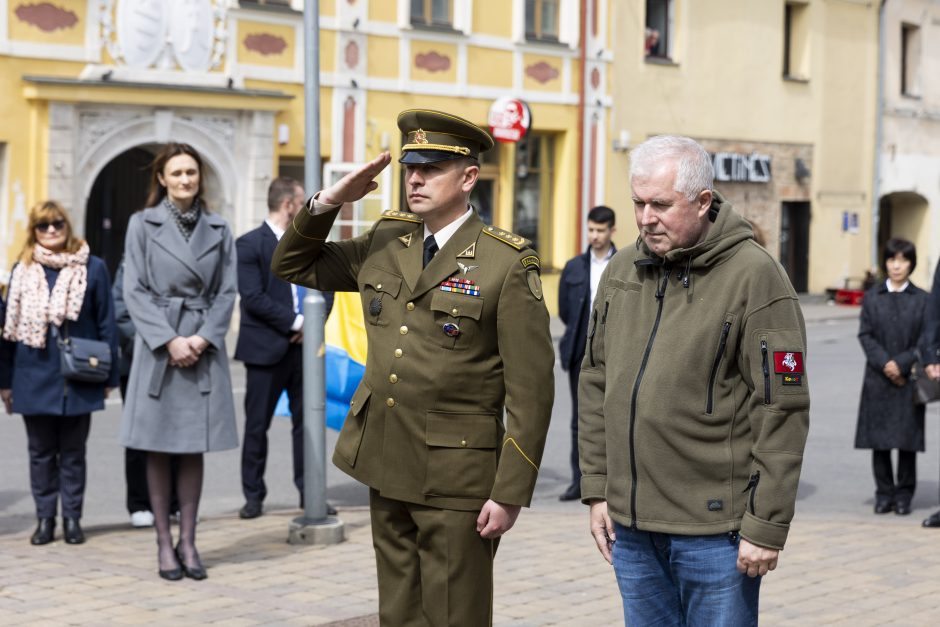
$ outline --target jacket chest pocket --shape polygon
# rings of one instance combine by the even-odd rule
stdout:
[[[432,296],[430,306],[434,319],[432,337],[436,343],[445,348],[453,350],[466,348],[471,345],[479,325],[483,309],[483,298],[440,291],[436,291]]]
[[[396,300],[401,288],[402,278],[392,273],[379,269],[373,268],[363,273],[362,278],[361,296],[363,303],[365,320],[370,324],[380,326],[388,326],[389,320],[391,301]]]

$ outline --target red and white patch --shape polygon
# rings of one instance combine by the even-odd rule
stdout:
[[[774,364],[774,373],[781,374],[804,373],[804,369],[802,352],[775,351],[773,354]]]

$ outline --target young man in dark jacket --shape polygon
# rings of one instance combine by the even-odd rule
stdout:
[[[756,624],[760,577],[775,568],[792,519],[808,424],[809,396],[805,367],[805,328],[797,297],[782,267],[754,241],[750,225],[712,188],[714,171],[708,154],[692,139],[659,135],[631,151],[631,189],[640,236],[636,246],[615,256],[603,274],[590,318],[579,389],[580,411],[579,435],[583,501],[591,505],[591,529],[600,552],[615,567],[627,624]]]
[[[567,262],[561,275],[559,287],[559,315],[566,327],[559,346],[561,368],[568,372],[572,406],[570,463],[572,470],[572,482],[559,498],[563,501],[580,499],[581,494],[580,485],[581,474],[579,466],[578,445],[578,409],[577,390],[581,363],[585,350],[588,317],[601,275],[616,250],[611,238],[615,231],[615,213],[611,208],[601,205],[590,209],[587,219],[588,250]]]

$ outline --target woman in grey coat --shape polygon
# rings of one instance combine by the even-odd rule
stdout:
[[[908,277],[916,265],[916,250],[912,242],[894,237],[886,243],[883,258],[888,280],[869,289],[864,296],[858,336],[866,356],[866,365],[860,403],[855,443],[857,449],[872,449],[872,463],[876,488],[874,512],[881,515],[893,511],[900,515],[911,514],[911,501],[916,485],[916,453],[924,450],[924,406],[913,403],[914,383],[910,381],[911,369],[916,360],[916,351],[921,347],[928,296],[925,292],[908,281]],[[891,449],[898,449],[896,481],[892,467]]]
[[[196,580],[207,577],[195,546],[195,529],[203,476],[203,453],[238,447],[234,407],[225,341],[237,290],[235,255],[232,234],[225,220],[207,211],[202,203],[202,161],[197,151],[187,144],[169,143],[158,153],[153,165],[148,208],[132,216],[128,226],[125,248],[124,300],[137,331],[121,428],[121,445],[147,451],[147,484],[157,532],[159,573],[164,579],[177,580],[185,575]],[[180,458],[176,486],[180,509],[179,543],[174,550],[170,530],[171,454]]]

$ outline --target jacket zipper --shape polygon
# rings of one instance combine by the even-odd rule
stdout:
[[[771,405],[771,384],[768,354],[768,347],[766,339],[760,339],[760,346],[762,358],[762,368],[764,380],[764,405]]]
[[[659,302],[656,316],[633,388],[631,399],[629,442],[631,470],[631,528],[637,530],[636,500],[637,496],[637,483],[638,475],[635,452],[635,433],[636,411],[638,392],[658,329],[663,309],[665,290],[667,286],[671,270],[666,269],[660,286],[655,295]]]
[[[711,371],[708,383],[706,410],[707,415],[713,413],[714,387],[717,376],[718,369],[726,347],[727,339],[731,326],[731,321],[725,321],[723,325],[716,354]]]
[[[593,348],[593,343],[596,332],[597,322],[597,316],[598,314],[596,309],[594,309],[593,314],[593,319],[591,329],[589,336],[589,359],[592,368],[596,366],[594,357]]]
[[[760,471],[757,471],[750,476],[748,483],[742,493],[750,491],[749,500],[749,508],[752,515],[756,516],[755,505],[755,499],[756,491],[760,478]]]

